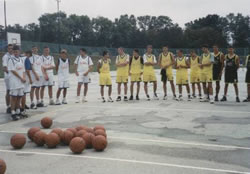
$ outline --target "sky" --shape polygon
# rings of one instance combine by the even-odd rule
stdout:
[[[66,12],[67,15],[73,14],[82,15],[87,15],[92,18],[94,17],[103,16],[112,20],[124,14],[134,14],[135,16],[148,15],[154,16],[165,15],[170,17],[174,23],[178,23],[183,28],[185,23],[186,23],[209,14],[218,14],[222,16],[225,16],[230,13],[241,13],[244,15],[250,15],[250,0],[61,0],[60,6],[60,10]],[[7,8],[7,24],[18,24],[24,25],[30,23],[38,23],[38,17],[45,13],[53,13],[57,11],[57,4],[56,0],[6,0]],[[0,0],[0,25],[4,25],[4,5],[3,0]]]

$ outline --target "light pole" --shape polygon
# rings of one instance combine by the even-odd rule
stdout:
[[[61,50],[60,41],[60,4],[61,0],[56,0],[57,2],[57,15],[58,29],[57,35],[58,49],[59,54]]]
[[[6,1],[4,0],[4,13],[5,27],[5,34],[6,44],[7,42],[7,21],[6,8]]]

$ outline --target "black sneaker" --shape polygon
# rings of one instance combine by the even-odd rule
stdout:
[[[33,103],[31,103],[30,108],[31,109],[37,109],[37,106]]]
[[[150,101],[150,96],[148,95],[146,95],[148,101]]]
[[[190,100],[192,99],[190,95],[188,95],[188,101],[192,101]]]
[[[236,97],[236,102],[238,102],[239,104],[240,100],[239,97]]]
[[[25,109],[29,110],[30,109],[25,103]]]
[[[13,121],[15,121],[20,120],[18,119],[16,114],[12,114],[11,117]]]
[[[219,101],[223,102],[228,100],[227,99],[226,96],[222,96],[224,97]]]
[[[215,97],[215,101],[218,102],[219,100],[217,94]]]
[[[44,107],[44,104],[43,103],[39,103],[35,106],[40,107]]]
[[[102,102],[105,103],[106,101],[104,97],[102,97]]]
[[[136,100],[140,100],[138,95],[136,95]]]
[[[118,96],[116,100],[117,102],[121,101],[121,96]]]
[[[127,96],[124,96],[124,101],[128,101],[128,100]]]
[[[245,98],[247,99],[243,100],[243,102],[250,102],[250,98]]]
[[[28,115],[24,112],[26,111],[24,111],[20,113],[20,117],[23,118],[28,118]]]
[[[9,106],[6,110],[6,113],[11,114],[11,108]]]
[[[131,95],[129,99],[129,100],[133,100],[133,95]]]

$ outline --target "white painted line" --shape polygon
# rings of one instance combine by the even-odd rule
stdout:
[[[209,147],[229,149],[235,149],[250,150],[250,147],[237,146],[227,145],[208,144],[204,143],[188,142],[180,141],[168,140],[150,139],[144,139],[134,138],[122,137],[108,136],[109,139],[125,140],[134,141],[146,142],[161,143],[172,144],[176,144],[192,146],[198,146]],[[6,131],[0,131],[0,133],[18,133],[25,134],[28,132]],[[51,130],[47,130],[48,132]]]
[[[123,162],[140,164],[151,165],[163,166],[168,167],[179,168],[188,169],[199,170],[223,173],[242,174],[250,174],[250,172],[238,171],[223,169],[210,168],[202,167],[190,166],[186,165],[182,165],[166,163],[155,162],[145,161],[133,160],[116,158],[100,157],[91,156],[75,155],[64,154],[50,153],[36,152],[22,151],[0,150],[0,152],[7,153],[26,154],[42,155],[49,156],[69,157],[74,158],[82,158],[89,159],[102,160],[119,162]]]

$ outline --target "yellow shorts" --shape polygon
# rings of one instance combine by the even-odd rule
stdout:
[[[116,83],[127,83],[128,81],[128,76],[117,76],[116,79]]]
[[[167,71],[166,74],[168,82],[169,81],[173,81],[173,75],[172,71],[170,72]]]
[[[188,75],[186,74],[176,74],[176,85],[187,85],[189,83],[188,79]]]
[[[145,74],[147,75],[143,74],[143,82],[156,82],[157,80],[155,74]]]
[[[192,72],[191,70],[190,77],[190,83],[200,83],[200,73],[198,72]]]
[[[201,72],[200,76],[200,80],[203,84],[204,83],[212,82],[213,78],[213,76],[212,72]]]
[[[112,85],[112,81],[111,77],[109,73],[100,73],[99,80],[99,85],[102,86],[111,86]]]
[[[141,82],[142,81],[141,76],[141,74],[131,74],[130,78],[131,82]]]

